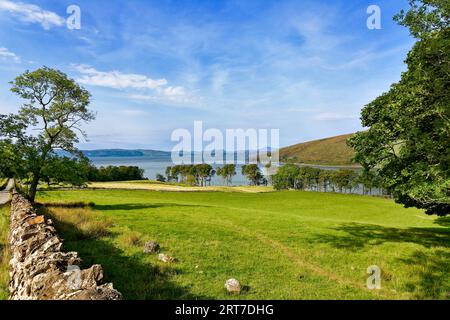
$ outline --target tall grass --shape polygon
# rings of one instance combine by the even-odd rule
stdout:
[[[8,248],[9,221],[9,206],[5,205],[6,206],[0,207],[0,300],[4,300],[8,299],[9,293],[8,289],[9,279],[9,262],[10,256]]]
[[[109,235],[109,228],[113,226],[112,220],[104,216],[95,215],[92,209],[89,205],[84,206],[76,205],[70,203],[65,206],[62,204],[52,204],[48,206],[43,205],[39,207],[39,212],[52,219],[59,234],[60,231],[64,236],[65,240],[72,241],[91,239],[97,239]]]

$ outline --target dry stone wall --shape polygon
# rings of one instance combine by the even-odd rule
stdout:
[[[88,269],[80,270],[81,260],[76,252],[64,252],[62,248],[63,244],[51,222],[37,213],[29,201],[17,193],[13,193],[11,205],[10,246],[11,253],[10,268],[10,299],[15,300],[120,300],[123,296],[115,289],[111,283],[101,284],[103,272],[101,265],[94,265]]]

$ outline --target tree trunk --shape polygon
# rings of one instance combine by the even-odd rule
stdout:
[[[28,197],[29,200],[34,203],[35,198],[40,178],[40,174],[39,173],[35,173],[34,172],[33,177],[30,187]]]

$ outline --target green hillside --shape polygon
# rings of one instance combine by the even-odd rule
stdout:
[[[283,148],[280,151],[280,158],[282,162],[290,162],[323,165],[355,165],[352,161],[355,152],[346,143],[347,139],[351,137],[354,134],[347,134],[334,137],[317,140],[303,143]]]

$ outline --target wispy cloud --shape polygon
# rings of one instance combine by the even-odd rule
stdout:
[[[75,65],[75,69],[82,74],[81,78],[77,79],[82,84],[120,89],[132,88],[135,89],[155,89],[159,87],[167,85],[167,79],[162,79],[154,80],[144,75],[123,73],[118,71],[111,71],[107,72],[99,71],[87,65]]]
[[[61,26],[65,24],[65,19],[60,16],[54,12],[43,9],[37,5],[20,2],[14,2],[7,0],[0,0],[0,11],[7,11],[17,17],[22,21],[32,23],[36,23],[40,24],[43,28],[47,30],[54,26]]]
[[[74,65],[75,69],[82,75],[76,80],[82,84],[103,87],[114,89],[120,89],[139,90],[128,95],[129,99],[141,101],[151,101],[163,103],[165,102],[182,104],[195,102],[197,99],[182,86],[169,86],[167,80],[163,78],[155,80],[145,75],[129,73],[123,73],[119,71],[99,71],[94,68],[87,65]]]
[[[0,59],[9,60],[11,60],[17,63],[18,63],[21,61],[20,57],[13,52],[9,51],[8,49],[4,47],[0,47]]]
[[[191,104],[199,103],[201,99],[187,92],[184,87],[168,87],[166,88],[157,88],[153,94],[130,94],[128,97],[133,100],[144,102],[157,102],[161,103],[178,105]]]

